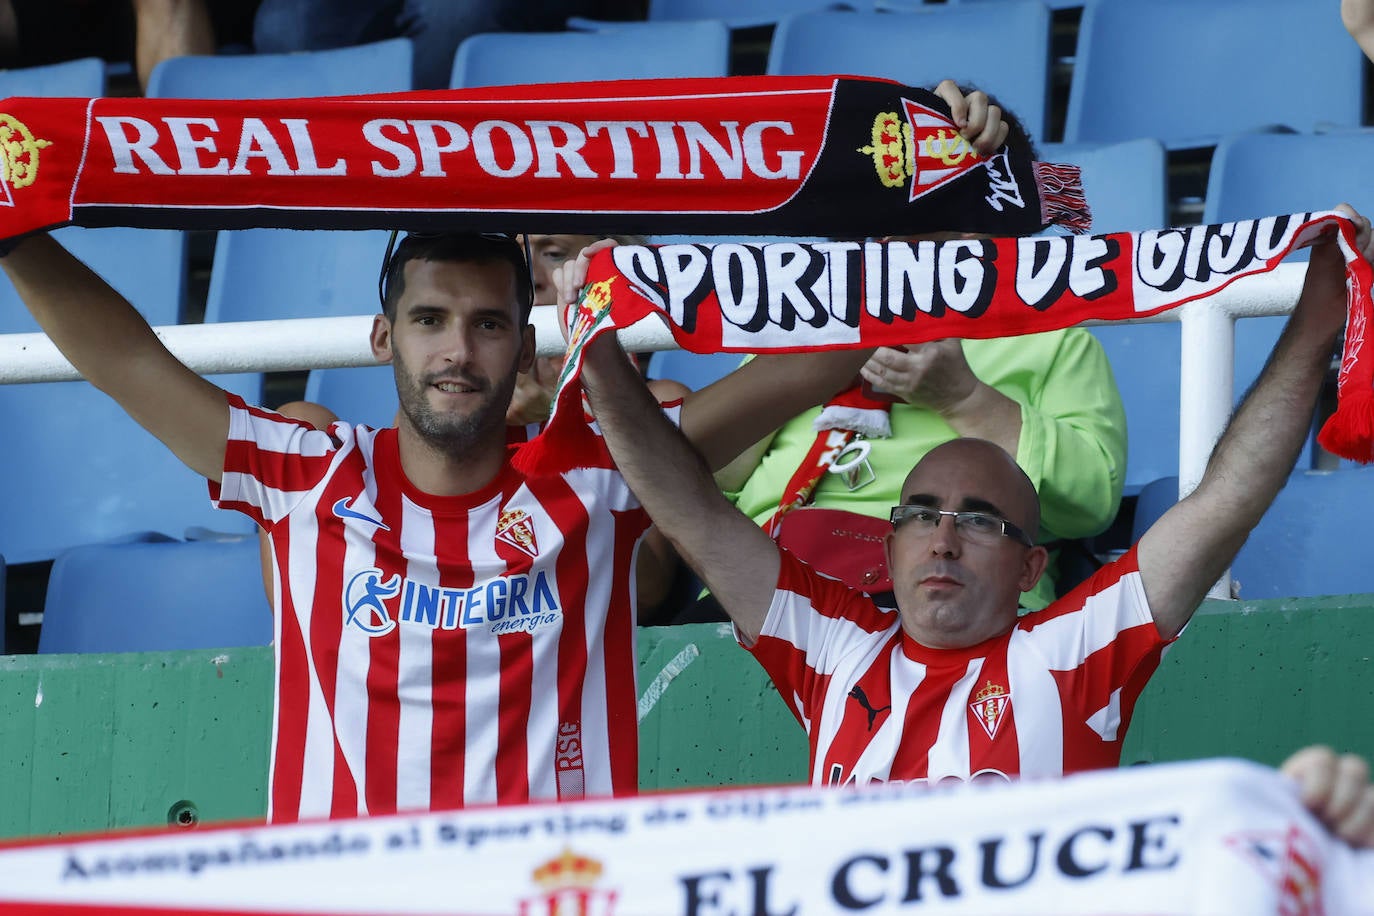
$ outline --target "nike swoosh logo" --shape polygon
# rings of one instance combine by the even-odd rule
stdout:
[[[382,520],[356,511],[348,506],[351,499],[346,497],[337,501],[332,508],[333,514],[342,519],[352,518],[372,524],[383,530],[390,531],[389,527]]]

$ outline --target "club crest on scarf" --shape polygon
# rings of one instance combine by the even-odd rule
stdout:
[[[14,206],[11,189],[21,189],[32,185],[36,179],[39,167],[39,155],[41,150],[51,145],[50,141],[36,137],[25,124],[7,114],[0,114],[0,191],[3,195],[0,200],[5,205]]]
[[[909,187],[909,201],[914,201],[985,162],[947,117],[927,106],[902,98],[903,113],[884,112],[877,115],[873,123],[871,144],[857,150],[872,157],[877,175],[884,186],[892,188]]]
[[[521,509],[507,509],[502,511],[499,517],[496,534],[497,539],[520,550],[531,557],[537,557],[539,551],[533,523],[528,513]]]
[[[988,682],[974,696],[970,709],[991,739],[995,739],[998,729],[1010,710],[1011,696],[1008,688]]]

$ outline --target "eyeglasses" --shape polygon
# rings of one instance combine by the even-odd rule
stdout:
[[[939,510],[928,506],[912,504],[906,504],[893,507],[890,514],[890,520],[895,531],[911,525],[921,535],[931,535],[938,527],[943,516],[952,516],[956,532],[963,538],[974,543],[993,544],[1003,537],[1009,538],[1027,547],[1033,546],[1033,542],[1022,529],[1004,518],[984,512]]]
[[[379,300],[383,311],[386,310],[388,280],[398,248],[406,242],[413,239],[419,241],[442,237],[448,233],[430,232],[408,232],[398,245],[399,230],[391,230],[382,262],[378,283]],[[528,283],[530,303],[532,306],[534,281],[532,271],[532,257],[528,234],[517,237],[509,233],[475,233],[471,235],[490,241],[513,244],[522,244],[524,255],[524,269]]]

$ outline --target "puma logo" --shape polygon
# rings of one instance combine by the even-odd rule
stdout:
[[[869,731],[872,731],[875,720],[878,713],[891,709],[890,705],[885,706],[875,709],[871,704],[862,688],[856,684],[849,692],[848,696],[857,701],[862,708],[866,711],[868,718],[867,727]]]

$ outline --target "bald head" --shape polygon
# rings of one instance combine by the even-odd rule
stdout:
[[[1038,496],[1031,481],[1012,456],[993,442],[976,438],[958,438],[942,444],[929,451],[913,468],[903,484],[901,502],[915,502],[946,509],[987,511],[1007,519],[1033,537],[1038,530],[1040,510]],[[965,495],[958,506],[943,505],[941,495],[951,477],[966,481],[961,490]]]

